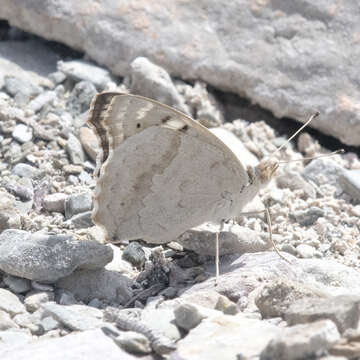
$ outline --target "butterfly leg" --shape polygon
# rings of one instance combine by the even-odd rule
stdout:
[[[221,220],[219,231],[216,234],[216,255],[215,259],[216,275],[215,286],[219,285],[218,284],[219,276],[219,234],[223,231],[226,220]]]
[[[272,232],[272,227],[270,213],[269,208],[266,206],[264,210],[253,212],[240,213],[239,216],[249,216],[264,213],[266,217],[267,226],[268,224],[269,239],[275,251],[279,256],[280,257],[286,261],[289,262],[289,260],[284,257],[280,252],[275,243],[273,239]]]

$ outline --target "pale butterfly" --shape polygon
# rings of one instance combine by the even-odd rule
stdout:
[[[92,103],[88,121],[95,130],[100,140],[101,151],[98,157],[96,174],[97,182],[95,193],[93,216],[94,223],[105,229],[108,242],[114,243],[126,240],[142,239],[151,243],[164,243],[174,240],[187,230],[208,221],[221,224],[226,220],[240,215],[242,210],[272,178],[281,163],[270,156],[254,167],[249,166],[245,168],[228,146],[206,128],[186,115],[168,106],[141,96],[111,92],[97,94]],[[217,237],[216,270],[218,279],[218,235]],[[314,114],[289,140],[311,121]],[[269,215],[265,208],[268,221]]]

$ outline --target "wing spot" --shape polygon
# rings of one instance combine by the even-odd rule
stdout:
[[[162,119],[161,122],[163,124],[164,124],[170,120],[172,118],[170,117],[172,116],[168,115]]]
[[[178,130],[185,133],[189,128],[189,126],[188,125],[184,125],[183,127]]]

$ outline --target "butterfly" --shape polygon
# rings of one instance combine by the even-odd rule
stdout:
[[[226,220],[239,216],[243,209],[274,176],[281,162],[271,157],[267,158],[254,167],[250,166],[245,167],[228,146],[206,128],[185,114],[159,102],[141,96],[114,92],[105,92],[96,95],[90,109],[88,123],[93,127],[99,138],[101,150],[98,156],[96,173],[97,182],[94,199],[93,222],[105,229],[107,241],[113,243],[129,240],[140,239],[150,243],[165,243],[174,240],[186,231],[205,222],[212,222],[222,224]],[[217,265],[218,263],[218,235],[217,237]],[[310,122],[312,117],[300,130]]]

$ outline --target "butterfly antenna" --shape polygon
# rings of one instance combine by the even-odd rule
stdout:
[[[295,162],[307,160],[311,160],[320,158],[325,157],[330,157],[335,155],[344,153],[345,151],[344,149],[341,149],[337,150],[328,154],[324,154],[312,157],[307,157],[300,159],[291,160],[279,161],[278,164],[283,164],[293,162]]]
[[[288,139],[279,147],[272,153],[272,155],[279,151],[288,143],[300,132],[315,118],[321,114],[318,112],[316,112],[309,117],[309,118],[296,132]]]

